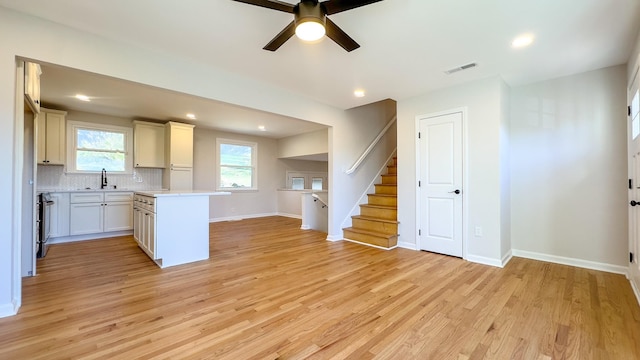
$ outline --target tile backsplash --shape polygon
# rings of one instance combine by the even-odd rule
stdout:
[[[65,173],[63,166],[54,166],[38,165],[37,170],[37,188],[51,190],[73,190],[89,188],[95,189],[100,187],[101,174],[79,174]],[[108,184],[110,189],[115,184],[118,189],[137,190],[158,190],[162,188],[162,169],[140,168],[135,168],[133,174],[124,175],[107,173]]]

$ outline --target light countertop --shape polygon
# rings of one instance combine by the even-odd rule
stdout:
[[[150,190],[146,191],[142,190],[136,190],[135,193],[140,195],[154,197],[177,196],[216,196],[231,195],[231,192],[221,192],[202,190],[181,191],[161,190]]]

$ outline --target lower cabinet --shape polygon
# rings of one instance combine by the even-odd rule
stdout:
[[[54,203],[51,208],[50,219],[50,238],[69,236],[69,214],[70,198],[69,193],[49,193]]]
[[[154,202],[155,198],[136,195],[134,203],[134,238],[140,247],[146,252],[148,256],[154,260],[157,260],[156,245],[156,219]]]
[[[130,192],[85,192],[80,193],[71,193],[70,197],[69,226],[69,235],[79,235],[128,230],[133,229],[133,221],[132,202],[133,194]]]

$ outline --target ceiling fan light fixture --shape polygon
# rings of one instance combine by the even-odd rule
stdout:
[[[304,41],[310,41],[308,42],[316,41],[320,39],[325,36],[326,31],[324,25],[320,22],[313,19],[305,19],[305,21],[301,22],[296,25],[295,33],[297,37]]]

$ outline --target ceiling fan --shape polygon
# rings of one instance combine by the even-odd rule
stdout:
[[[321,39],[325,34],[348,52],[353,51],[361,46],[358,44],[334,23],[327,16],[377,2],[383,0],[329,0],[321,2],[317,0],[301,0],[298,4],[294,5],[285,2],[274,0],[232,0],[239,2],[258,6],[280,11],[294,14],[294,20],[288,25],[266,45],[263,49],[271,51],[276,50],[295,34],[304,41],[313,41]]]

